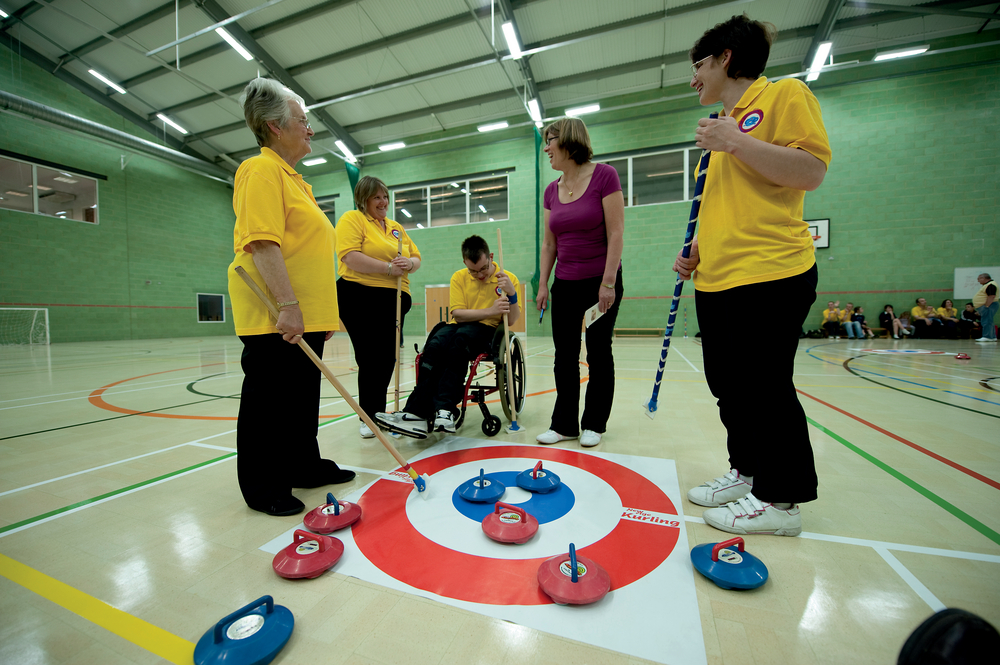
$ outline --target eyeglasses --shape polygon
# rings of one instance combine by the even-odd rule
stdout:
[[[303,118],[293,117],[293,119],[297,121],[301,124],[302,124],[304,128],[308,130],[312,129],[311,125],[307,119]]]
[[[546,145],[548,145],[554,140],[558,140],[559,137],[557,136],[550,136],[550,137],[546,139]]]
[[[472,276],[477,277],[480,275],[487,273],[492,266],[492,261],[489,261],[486,266],[478,270],[468,269],[468,271]]]
[[[696,76],[703,63],[707,60],[713,57],[713,55],[710,55],[692,64],[691,67],[692,76]]]

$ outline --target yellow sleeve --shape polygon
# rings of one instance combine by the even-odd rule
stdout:
[[[802,82],[795,79],[789,79],[789,84],[795,86],[785,103],[781,125],[780,135],[775,137],[777,143],[790,147],[805,150],[829,166],[832,158],[832,154],[827,133],[823,124],[821,108],[817,99],[810,89]]]
[[[466,294],[462,284],[463,280],[462,269],[453,274],[450,282],[449,313],[453,312],[457,309],[471,309],[466,299]]]
[[[343,257],[351,251],[361,251],[365,229],[365,217],[359,211],[353,210],[343,214],[336,225],[337,239],[337,255],[338,261],[343,262]]]
[[[249,251],[248,244],[256,240],[269,240],[281,246],[285,230],[285,213],[280,178],[273,178],[259,170],[255,170],[239,182],[234,193],[234,210],[236,214],[235,251]]]
[[[919,306],[916,306],[910,309],[911,318],[914,319],[923,317],[923,313]]]

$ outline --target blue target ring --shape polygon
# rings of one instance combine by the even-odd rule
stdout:
[[[575,495],[565,482],[554,490],[546,494],[531,493],[531,499],[521,503],[511,503],[501,498],[501,502],[521,508],[536,518],[539,524],[555,521],[570,512],[575,503]],[[495,511],[495,503],[476,503],[468,501],[460,496],[457,487],[452,496],[453,505],[459,513],[479,523],[488,515]],[[516,478],[519,472],[511,471],[485,473],[485,478],[502,483],[506,488],[517,487]]]

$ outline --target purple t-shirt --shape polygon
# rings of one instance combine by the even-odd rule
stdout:
[[[550,211],[549,228],[556,238],[556,256],[555,277],[566,280],[576,280],[604,276],[608,248],[606,227],[602,202],[605,197],[622,189],[617,171],[609,165],[597,163],[586,191],[580,198],[567,204],[560,203],[558,193],[558,180],[551,182],[544,192],[544,208]]]

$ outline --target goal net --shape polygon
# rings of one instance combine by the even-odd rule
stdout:
[[[44,308],[0,308],[0,345],[45,344],[49,344],[49,327],[48,310]]]

